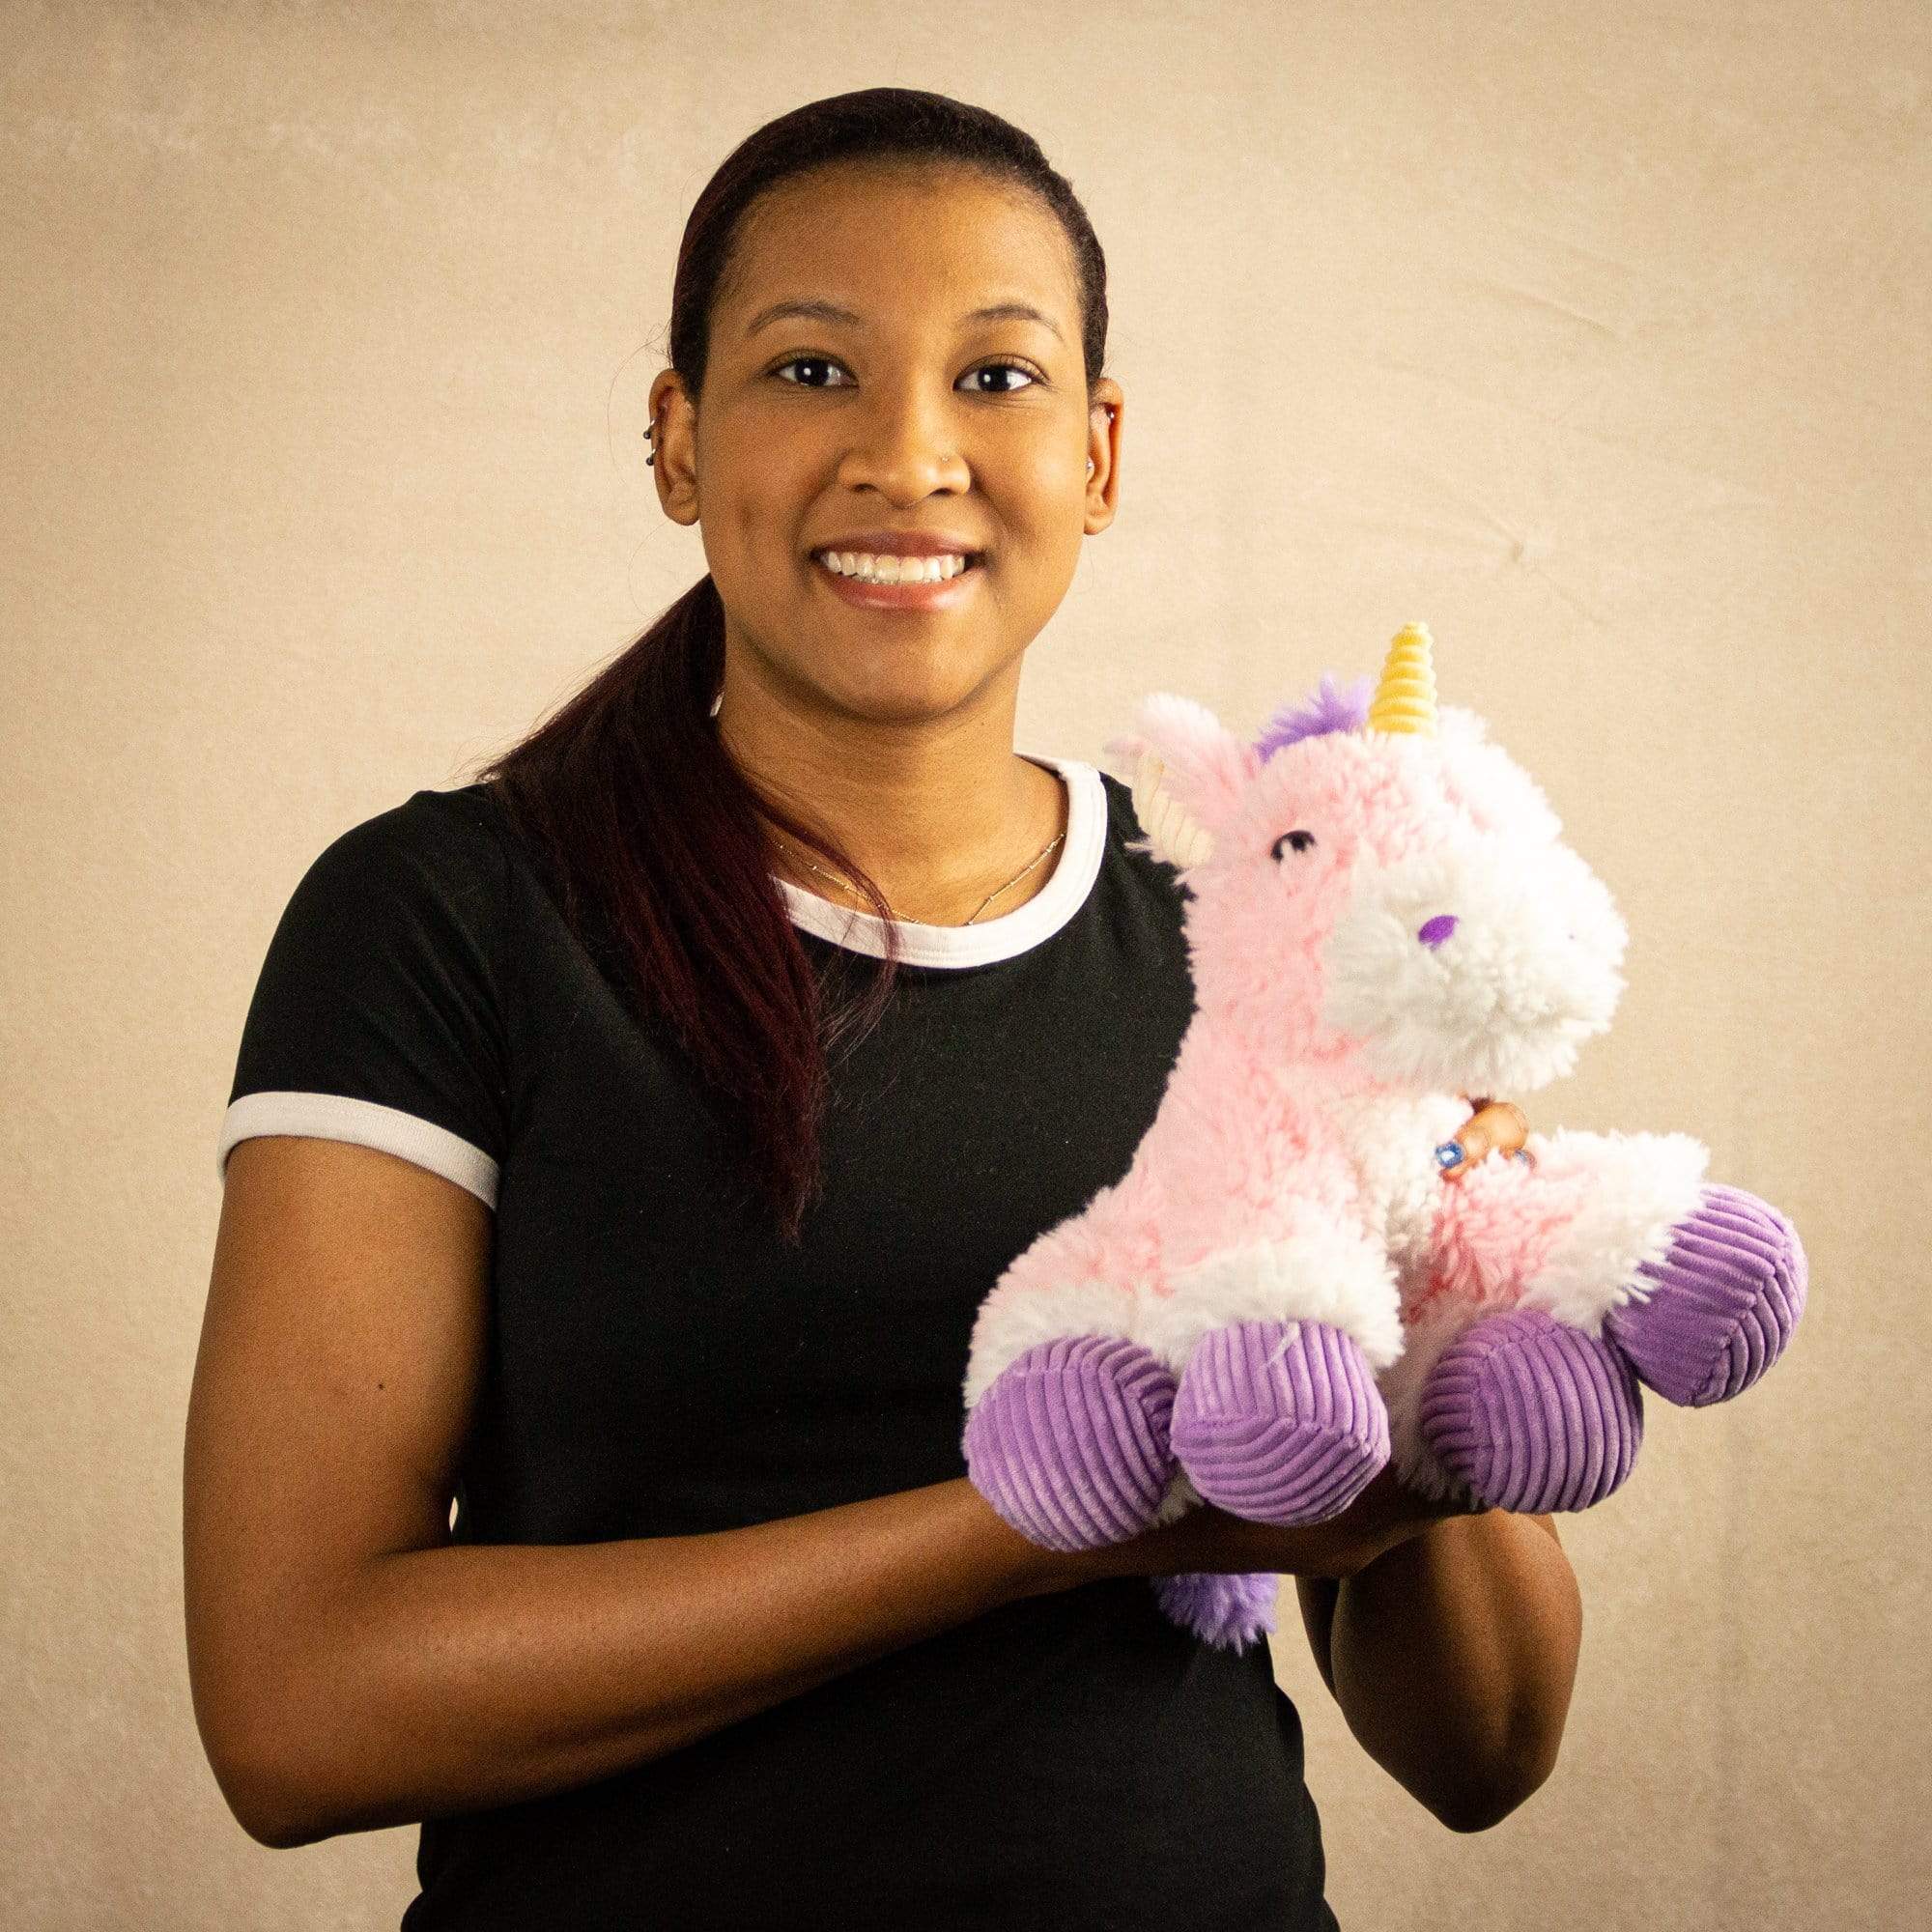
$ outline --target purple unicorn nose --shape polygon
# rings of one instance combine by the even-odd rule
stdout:
[[[1438,946],[1452,934],[1458,923],[1457,916],[1444,914],[1433,917],[1419,928],[1418,937],[1422,943],[1433,948]]]

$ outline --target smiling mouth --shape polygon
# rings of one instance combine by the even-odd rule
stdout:
[[[909,579],[875,577],[853,572],[833,569],[828,558],[837,554],[820,550],[809,553],[810,559],[842,581],[877,587],[894,587],[901,583],[923,584],[936,587],[954,581],[972,571],[982,567],[985,552],[955,553],[963,557],[963,567],[948,577],[922,577]]]

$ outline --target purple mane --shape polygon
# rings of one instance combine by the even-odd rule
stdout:
[[[1374,677],[1363,675],[1344,691],[1335,689],[1333,671],[1323,671],[1318,690],[1311,693],[1299,711],[1285,704],[1271,716],[1254,746],[1263,762],[1300,739],[1330,732],[1356,729],[1366,722],[1375,686]]]

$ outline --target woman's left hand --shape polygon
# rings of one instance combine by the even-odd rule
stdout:
[[[1471,1102],[1475,1109],[1451,1141],[1438,1148],[1436,1156],[1443,1179],[1455,1182],[1489,1153],[1497,1151],[1534,1168],[1535,1158],[1524,1147],[1529,1129],[1526,1118],[1515,1103],[1486,1099]]]

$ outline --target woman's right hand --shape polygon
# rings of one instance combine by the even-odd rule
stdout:
[[[1454,1497],[1435,1501],[1402,1484],[1392,1463],[1386,1464],[1341,1514],[1312,1525],[1284,1528],[1250,1520],[1204,1504],[1175,1521],[1107,1548],[1079,1553],[1067,1560],[1080,1572],[1068,1579],[1077,1582],[1121,1576],[1267,1573],[1345,1577],[1400,1543],[1445,1519],[1486,1513],[1488,1506]]]

